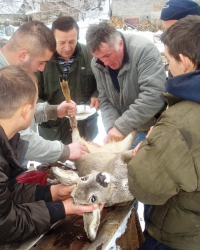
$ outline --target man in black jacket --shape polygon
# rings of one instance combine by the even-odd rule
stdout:
[[[36,103],[38,95],[37,80],[33,73],[18,66],[7,66],[0,69],[0,158],[0,242],[4,242],[21,241],[31,236],[41,234],[49,230],[53,224],[62,219],[67,215],[72,214],[83,215],[84,212],[90,212],[94,210],[94,205],[87,206],[75,205],[69,196],[74,186],[67,187],[61,184],[42,186],[34,184],[21,184],[16,181],[15,177],[23,171],[21,164],[25,155],[28,145],[27,141],[21,141],[18,131],[27,128],[30,124],[33,118],[35,111]]]

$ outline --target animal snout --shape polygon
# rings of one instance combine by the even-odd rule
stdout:
[[[110,175],[108,173],[104,173],[100,172],[98,175],[97,173],[96,180],[101,186],[106,187],[107,187],[110,181]]]

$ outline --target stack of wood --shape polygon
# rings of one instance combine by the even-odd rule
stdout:
[[[115,28],[120,29],[125,29],[125,23],[123,19],[119,17],[112,16],[109,21],[109,23],[111,23]]]
[[[160,28],[161,27],[157,27],[151,24],[150,24],[148,20],[143,20],[145,21],[140,22],[138,26],[137,25],[137,30],[142,31],[146,31],[157,32]]]

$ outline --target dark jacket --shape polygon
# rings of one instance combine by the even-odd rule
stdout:
[[[98,97],[98,93],[96,85],[96,81],[93,74],[90,66],[91,62],[92,56],[85,45],[78,43],[74,54],[75,56],[74,62],[72,64],[68,75],[67,80],[69,84],[71,99],[76,102],[77,105],[84,103],[85,104],[89,102],[91,97]],[[47,102],[52,105],[56,105],[60,103],[65,100],[62,90],[60,86],[60,80],[59,76],[64,74],[63,68],[56,59],[58,55],[55,53],[51,59],[46,65],[44,71],[36,74],[39,82],[39,98],[38,102]],[[41,123],[39,126],[39,131],[40,135],[46,139],[55,140],[62,140],[64,144],[71,143],[71,134],[69,120],[68,118],[59,119]],[[93,140],[97,133],[97,113],[88,119],[78,122],[79,129],[81,136],[86,137],[87,140]]]
[[[129,187],[132,194],[140,201],[149,205],[145,215],[145,222],[148,233],[159,242],[165,245],[178,250],[200,250],[200,134],[199,130],[200,122],[200,71],[193,71],[195,72],[185,74],[171,78],[167,82],[167,92],[164,96],[168,99],[169,107],[161,116],[149,136],[142,144],[136,155],[128,165],[128,171]]]
[[[24,171],[19,162],[22,162],[27,148],[26,143],[19,138],[19,134],[17,134],[9,141],[2,127],[0,125],[0,233],[0,242],[5,242],[20,241],[34,235],[39,235],[49,230],[52,224],[65,217],[64,207],[61,201],[53,202],[52,201],[50,190],[50,186],[43,186],[32,184],[19,184],[15,178],[18,174]],[[55,209],[57,213],[55,215]]]

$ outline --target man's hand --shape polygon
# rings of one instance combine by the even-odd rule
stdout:
[[[141,145],[141,143],[144,141],[142,141],[138,143],[136,147],[132,150],[133,155],[135,156],[137,153]]]
[[[91,212],[95,209],[99,207],[100,211],[102,211],[104,205],[102,204],[83,205],[75,204],[74,203],[72,198],[71,198],[69,199],[68,199],[64,201],[63,202],[63,203],[65,210],[66,215],[72,214],[81,216],[85,213]]]
[[[148,137],[152,131],[154,127],[155,126],[151,126],[146,136],[147,139]]]
[[[65,101],[64,101],[60,104],[57,106],[57,116],[58,118],[62,118],[66,116],[68,116],[75,117],[77,113],[77,110],[76,103],[71,100],[70,103],[68,103]]]
[[[90,101],[90,108],[93,108],[94,107],[98,112],[100,103],[98,99],[99,98],[92,97]]]
[[[69,160],[75,160],[81,158],[84,154],[89,153],[89,151],[86,145],[82,142],[73,142],[75,143],[68,144],[68,146],[70,150]]]
[[[124,139],[124,135],[116,128],[114,127],[111,129],[110,130],[107,135],[104,139],[104,144],[106,144],[112,141],[120,141]]]
[[[132,150],[134,157],[136,155],[143,141],[141,141],[141,142],[137,144],[137,145],[133,150],[133,152]],[[154,126],[151,126],[146,136],[147,139],[148,137],[152,131]]]
[[[52,197],[53,202],[54,201],[58,200],[62,200],[62,201],[67,199],[70,198],[70,195],[72,191],[75,187],[77,185],[67,186],[66,186],[62,184],[58,184],[56,185],[52,185],[50,188],[51,193]]]

